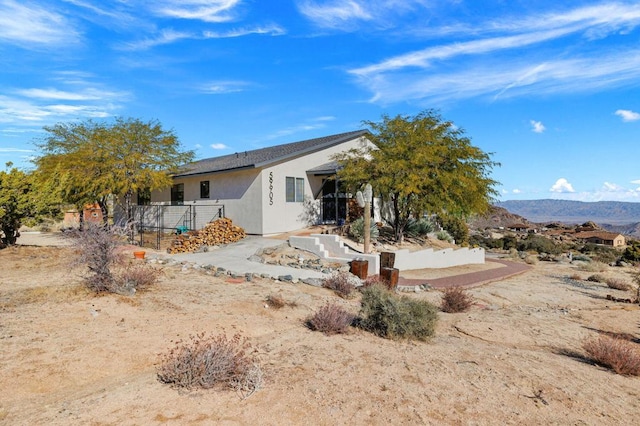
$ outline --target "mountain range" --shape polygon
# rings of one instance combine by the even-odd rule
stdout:
[[[609,231],[633,236],[640,237],[640,203],[607,201],[593,202],[586,202],[566,200],[544,199],[542,200],[512,200],[494,203],[495,205],[505,209],[509,212],[523,217],[532,223],[541,223],[558,222],[566,224],[582,224],[589,221],[596,223],[603,228]]]

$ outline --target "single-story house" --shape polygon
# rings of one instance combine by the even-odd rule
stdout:
[[[283,233],[303,228],[311,224],[326,223],[341,223],[347,216],[348,194],[341,192],[335,178],[338,165],[331,160],[333,155],[354,148],[360,148],[371,143],[367,138],[368,133],[365,129],[344,133],[195,161],[173,176],[173,186],[165,190],[151,193],[149,204],[170,205],[214,206],[249,234],[264,235]]]
[[[625,237],[621,234],[603,231],[587,231],[583,232],[579,232],[574,235],[575,238],[591,243],[611,246],[616,247],[624,247],[626,243]]]

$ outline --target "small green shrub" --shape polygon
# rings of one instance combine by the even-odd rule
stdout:
[[[399,338],[426,340],[434,334],[437,321],[437,308],[427,301],[412,299],[406,296],[399,296],[380,285],[374,285],[363,289],[362,294],[360,317],[360,327],[381,337],[394,339]]]
[[[618,290],[627,291],[632,289],[631,285],[627,282],[621,279],[613,278],[607,278],[604,282],[606,283],[609,288]]]
[[[632,263],[636,263],[640,262],[640,241],[634,240],[629,241],[627,246],[622,254],[622,260]]]
[[[350,235],[358,242],[363,243],[365,234],[364,231],[364,219],[361,217],[352,222],[350,226],[349,231]],[[379,230],[375,222],[371,220],[370,227],[370,239],[373,241],[379,239]]]
[[[619,374],[638,376],[640,375],[640,351],[637,344],[621,338],[616,338],[605,335],[602,335],[597,338],[588,339],[583,345],[583,349],[587,352],[588,356],[596,363],[609,368]]]
[[[438,222],[445,231],[455,240],[457,244],[461,244],[468,241],[469,235],[469,231],[467,223],[463,219],[456,217],[452,215],[440,215],[436,218]]]
[[[356,283],[360,279],[348,272],[337,272],[323,279],[322,286],[332,290],[338,295],[343,298],[349,298],[353,296],[356,288]]]
[[[453,242],[453,238],[452,237],[447,231],[443,230],[436,233],[436,235],[437,239],[442,241]]]
[[[223,334],[211,336],[202,333],[191,337],[189,342],[180,341],[176,342],[174,347],[161,356],[157,369],[157,377],[160,382],[183,388],[201,388],[208,389],[217,386],[226,386],[241,392],[246,397],[260,388],[262,384],[262,372],[258,364],[249,354],[252,348],[246,339],[237,334],[230,339]]]
[[[333,304],[327,304],[319,309],[314,315],[307,320],[307,324],[310,329],[315,331],[319,331],[327,335],[345,333],[348,331],[349,326],[353,323],[355,316],[337,305]]]
[[[444,289],[442,297],[441,308],[442,312],[453,313],[457,313],[466,311],[474,304],[473,299],[462,287],[452,287]]]

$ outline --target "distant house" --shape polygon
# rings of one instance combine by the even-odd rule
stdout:
[[[314,223],[340,223],[347,218],[347,195],[340,190],[340,185],[336,181],[337,164],[331,160],[332,156],[350,149],[359,148],[371,143],[367,138],[368,131],[360,130],[200,160],[187,165],[184,170],[173,177],[173,186],[169,189],[152,193],[146,204],[174,206],[196,206],[207,213],[199,213],[199,220],[210,220],[212,215],[221,212],[249,234],[264,235],[282,233],[299,229]],[[192,229],[202,227],[202,221],[197,225],[191,225]]]
[[[529,226],[525,224],[521,223],[515,223],[508,225],[507,228],[508,229],[515,232],[526,232],[529,230]]]
[[[624,247],[626,243],[625,237],[621,234],[603,231],[585,231],[574,234],[574,238],[579,239],[586,242],[597,244],[606,245],[614,247]]]

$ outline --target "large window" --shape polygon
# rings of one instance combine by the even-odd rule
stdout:
[[[304,179],[302,178],[286,177],[286,202],[303,202],[304,196]]]
[[[184,185],[185,184],[181,183],[180,184],[176,184],[172,186],[171,191],[171,205],[183,205],[184,203]]]
[[[200,198],[207,199],[210,197],[210,182],[208,181],[201,181],[200,184]]]

